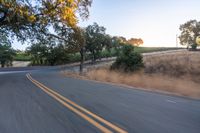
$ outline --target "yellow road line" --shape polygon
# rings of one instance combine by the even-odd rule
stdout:
[[[39,82],[33,79],[30,75],[31,74],[27,74],[27,76],[30,80],[31,77],[31,81],[32,81],[38,84],[45,89],[46,89],[52,93],[56,96],[67,102],[71,104],[80,110],[95,118],[103,123],[117,131],[117,132],[122,133],[127,133],[126,131],[116,126],[100,117],[91,112],[80,106],[70,100],[66,98],[54,91],[45,86]]]
[[[84,112],[89,115],[103,123],[116,131],[120,133],[126,133],[128,132],[124,130],[111,123],[106,120],[105,120],[102,118],[93,113],[82,107],[70,100],[65,97],[64,97],[56,92],[50,89],[34,79],[29,75],[31,74],[27,74],[27,78],[36,84],[37,84],[44,89],[45,89],[51,93],[55,96],[56,96],[61,99],[64,100],[64,101],[69,103],[83,112]]]
[[[52,93],[47,90],[45,89],[47,88],[45,88],[39,84],[33,79],[32,78],[30,75],[26,75],[29,80],[45,92],[52,97],[62,104],[69,109],[81,117],[86,120],[93,125],[103,132],[108,133],[112,133],[112,131],[106,128],[97,122],[81,112],[70,105],[68,104],[64,101],[58,97],[56,96]]]

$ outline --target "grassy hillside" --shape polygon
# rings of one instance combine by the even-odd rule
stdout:
[[[135,47],[135,51],[140,53],[144,53],[153,52],[161,51],[174,50],[181,49],[183,48],[169,47]]]

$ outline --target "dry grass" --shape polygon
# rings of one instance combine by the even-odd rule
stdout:
[[[180,78],[190,78],[188,79],[196,82],[199,83],[200,79],[200,52],[191,52],[185,51],[183,52],[178,52],[176,53],[159,55],[149,56],[144,57],[145,71],[146,73],[153,74],[161,74],[166,75],[171,77]]]
[[[200,98],[200,53],[192,52],[182,52],[178,53],[172,54],[157,55],[144,57],[144,62],[145,66],[144,70],[135,73],[127,74],[120,72],[114,71],[110,71],[108,66],[102,67],[95,69],[90,70],[82,76],[78,76],[77,74],[71,74],[71,76],[76,77],[83,78],[105,82],[111,82],[117,84],[122,84],[134,87],[143,88],[149,90],[166,92],[189,97],[196,98]]]

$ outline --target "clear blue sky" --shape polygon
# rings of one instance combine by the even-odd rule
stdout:
[[[179,34],[179,25],[191,19],[196,19],[200,21],[200,0],[93,0],[93,4],[90,13],[90,17],[88,21],[84,22],[80,22],[80,26],[85,26],[94,22],[96,22],[106,27],[109,34],[113,35],[124,36],[127,38],[136,37],[142,37],[145,43],[144,46],[176,46],[176,34]]]
[[[107,28],[107,33],[112,35],[123,36],[127,38],[136,37],[141,37],[145,42],[144,46],[176,46],[176,34],[179,34],[179,25],[191,19],[196,19],[200,22],[200,0],[93,0],[92,6],[90,10],[90,16],[88,20],[84,22],[80,21],[79,25],[84,27],[95,22]],[[25,49],[26,45],[21,45],[17,43],[13,47],[20,49]]]

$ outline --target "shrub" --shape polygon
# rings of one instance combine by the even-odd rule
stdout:
[[[192,44],[191,47],[192,50],[196,50],[197,48],[197,44]]]
[[[134,47],[131,45],[124,45],[121,52],[120,53],[115,62],[111,65],[111,69],[114,70],[121,70],[127,72],[132,72],[137,70],[144,66],[143,63],[143,59],[141,55],[141,54],[134,52]]]
[[[14,57],[14,60],[17,61],[30,61],[31,60],[31,56],[26,53],[20,52],[21,53],[17,53]]]

